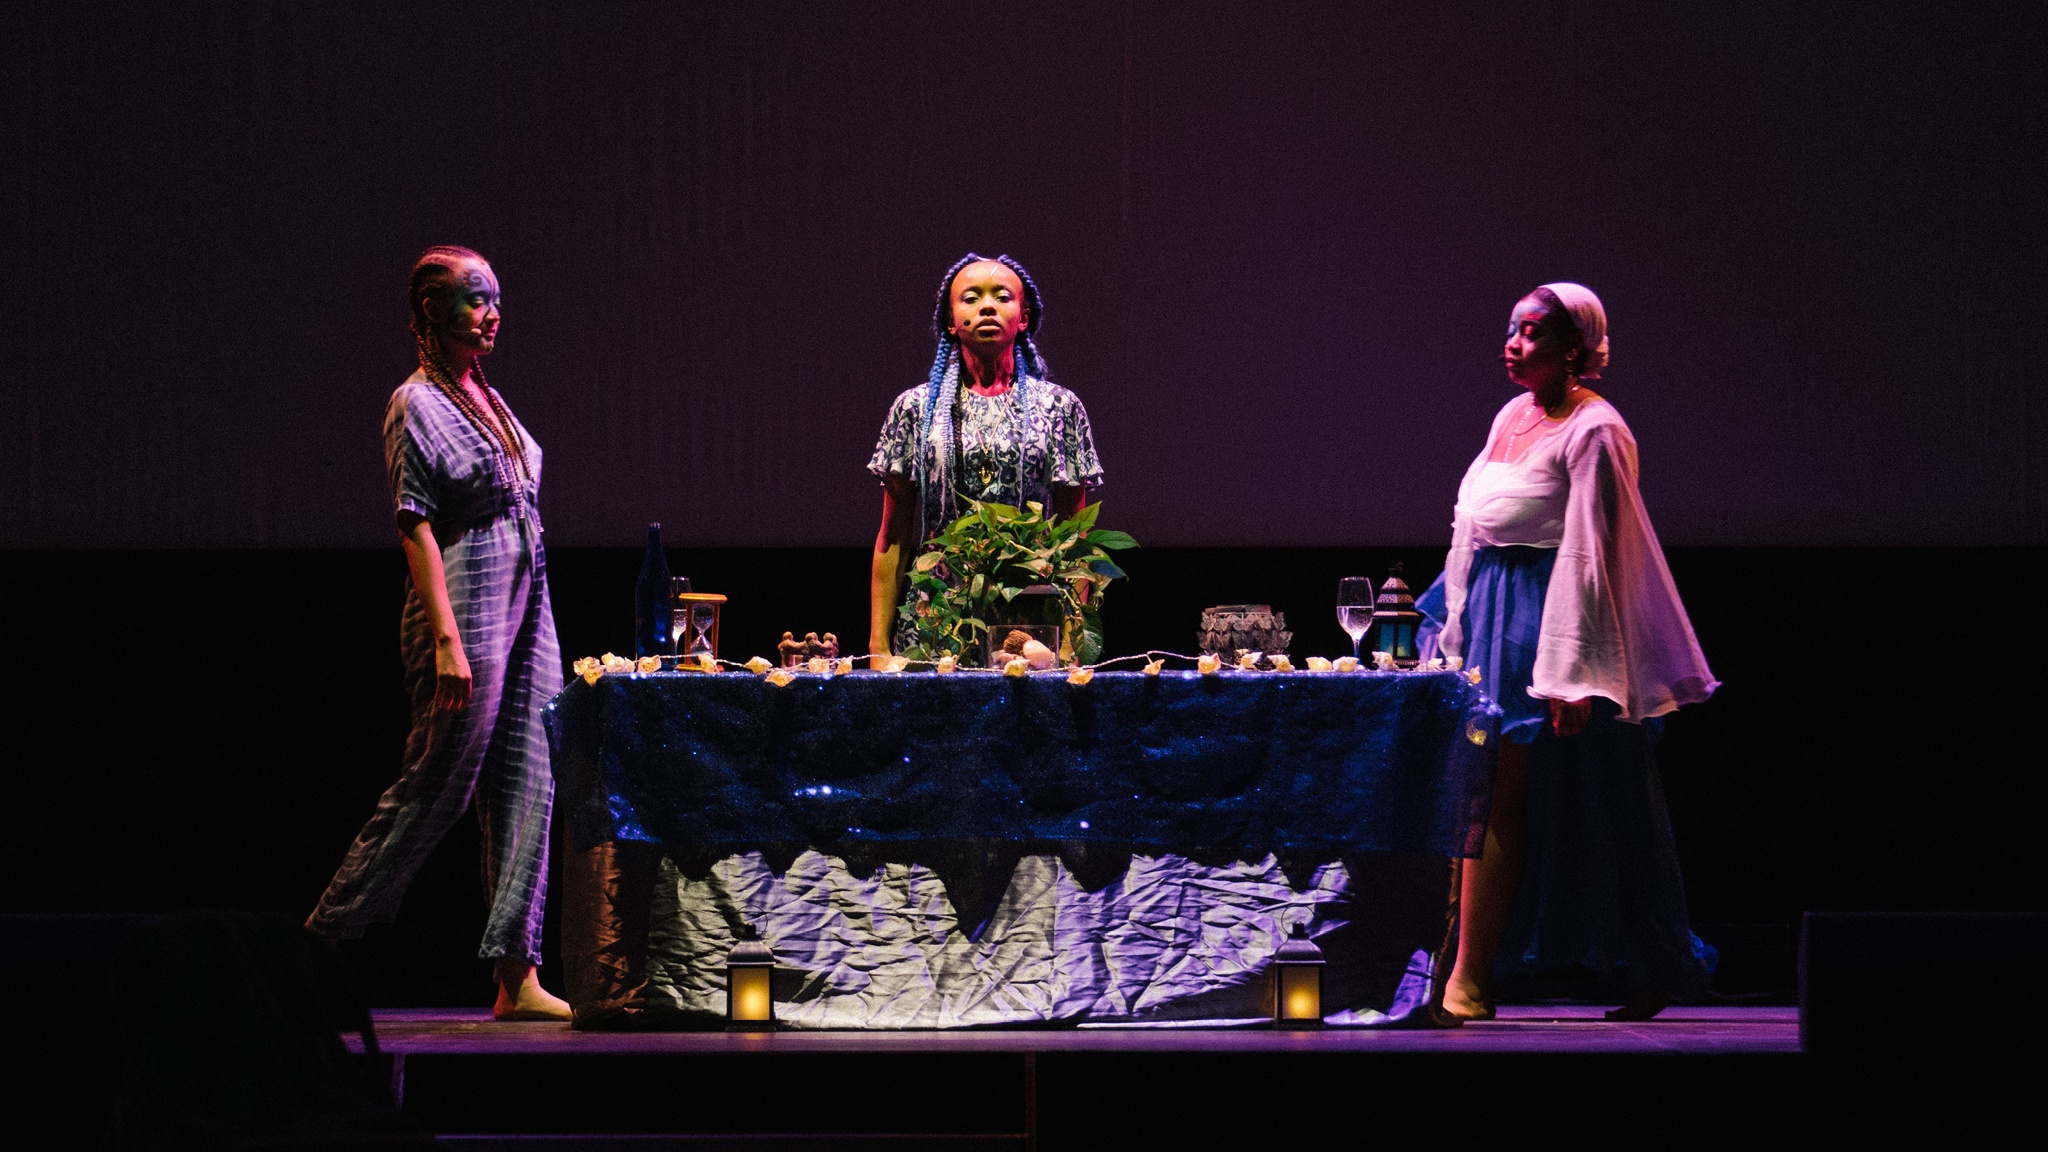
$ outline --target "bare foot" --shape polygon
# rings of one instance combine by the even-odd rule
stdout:
[[[497,963],[498,991],[492,1015],[499,1021],[568,1021],[572,1019],[572,1010],[567,1002],[544,989],[538,981],[536,967],[527,961],[504,958]]]
[[[1482,991],[1455,975],[1446,982],[1442,1008],[1446,1014],[1467,1021],[1491,1020],[1495,1018],[1495,1009]]]
[[[1656,992],[1636,992],[1623,1006],[1607,1011],[1604,1015],[1604,1019],[1611,1022],[1637,1022],[1650,1020],[1673,1003],[1670,997]]]

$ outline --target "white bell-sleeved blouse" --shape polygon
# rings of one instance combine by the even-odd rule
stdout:
[[[1480,548],[1505,544],[1558,549],[1544,603],[1530,695],[1571,701],[1600,695],[1620,705],[1620,720],[1641,721],[1708,698],[1717,688],[1673,582],[1638,489],[1637,445],[1618,411],[1602,398],[1582,403],[1511,464],[1487,459],[1511,422],[1529,413],[1529,399],[1518,395],[1498,412],[1484,448],[1461,481],[1445,575],[1446,621],[1439,645],[1447,655],[1462,655],[1462,616],[1473,559]]]

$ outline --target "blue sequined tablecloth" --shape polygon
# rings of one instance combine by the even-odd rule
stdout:
[[[611,839],[738,847],[774,842],[902,841],[988,837],[1255,851],[1318,847],[1476,854],[1485,819],[1497,709],[1460,673],[1308,674],[1101,673],[1082,686],[1053,674],[1030,677],[860,673],[837,677],[804,676],[780,689],[751,674],[626,674],[573,682],[548,708],[559,806],[577,850]]]
[[[1448,859],[1474,855],[1483,837],[1499,710],[1461,674],[1100,673],[1083,686],[1057,675],[861,674],[774,684],[749,674],[629,674],[574,681],[547,709],[560,812],[569,835],[563,950],[579,1027],[712,1027],[723,1010],[722,958],[742,920],[759,929],[778,955],[778,1013],[796,1027],[897,1027],[1217,1021],[1258,1014],[1259,980],[1278,942],[1300,923],[1330,952],[1333,1014],[1347,1022],[1389,1021],[1414,1011],[1443,933]]]

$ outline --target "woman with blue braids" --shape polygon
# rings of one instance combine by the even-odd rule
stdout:
[[[868,469],[883,482],[883,513],[871,566],[870,654],[886,658],[894,649],[907,568],[917,546],[966,512],[969,500],[1021,506],[1035,500],[1064,517],[1084,508],[1088,490],[1100,486],[1102,473],[1085,409],[1076,395],[1052,382],[1036,338],[1044,316],[1037,284],[1023,266],[1006,254],[990,259],[970,252],[948,269],[939,286],[931,322],[938,344],[927,381],[900,394],[892,405]]]

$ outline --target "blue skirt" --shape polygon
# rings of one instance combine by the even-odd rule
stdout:
[[[1638,991],[1658,992],[1683,1002],[1704,997],[1715,953],[1692,933],[1668,809],[1655,757],[1661,722],[1620,723],[1617,704],[1595,697],[1592,719],[1583,733],[1558,738],[1548,724],[1548,702],[1528,695],[1554,549],[1487,547],[1476,553],[1468,583],[1464,622],[1466,666],[1482,672],[1481,684],[1503,708],[1502,736],[1527,748],[1526,832],[1522,875],[1496,960],[1495,973],[1503,995],[1544,996],[1576,992],[1616,1000]],[[1441,580],[1418,601],[1419,609],[1442,620]]]
[[[1547,587],[1557,555],[1556,549],[1525,547],[1488,547],[1478,550],[1469,575],[1464,613],[1465,667],[1482,673],[1481,685],[1502,708],[1501,738],[1520,745],[1532,742],[1548,722],[1548,703],[1529,695]]]

